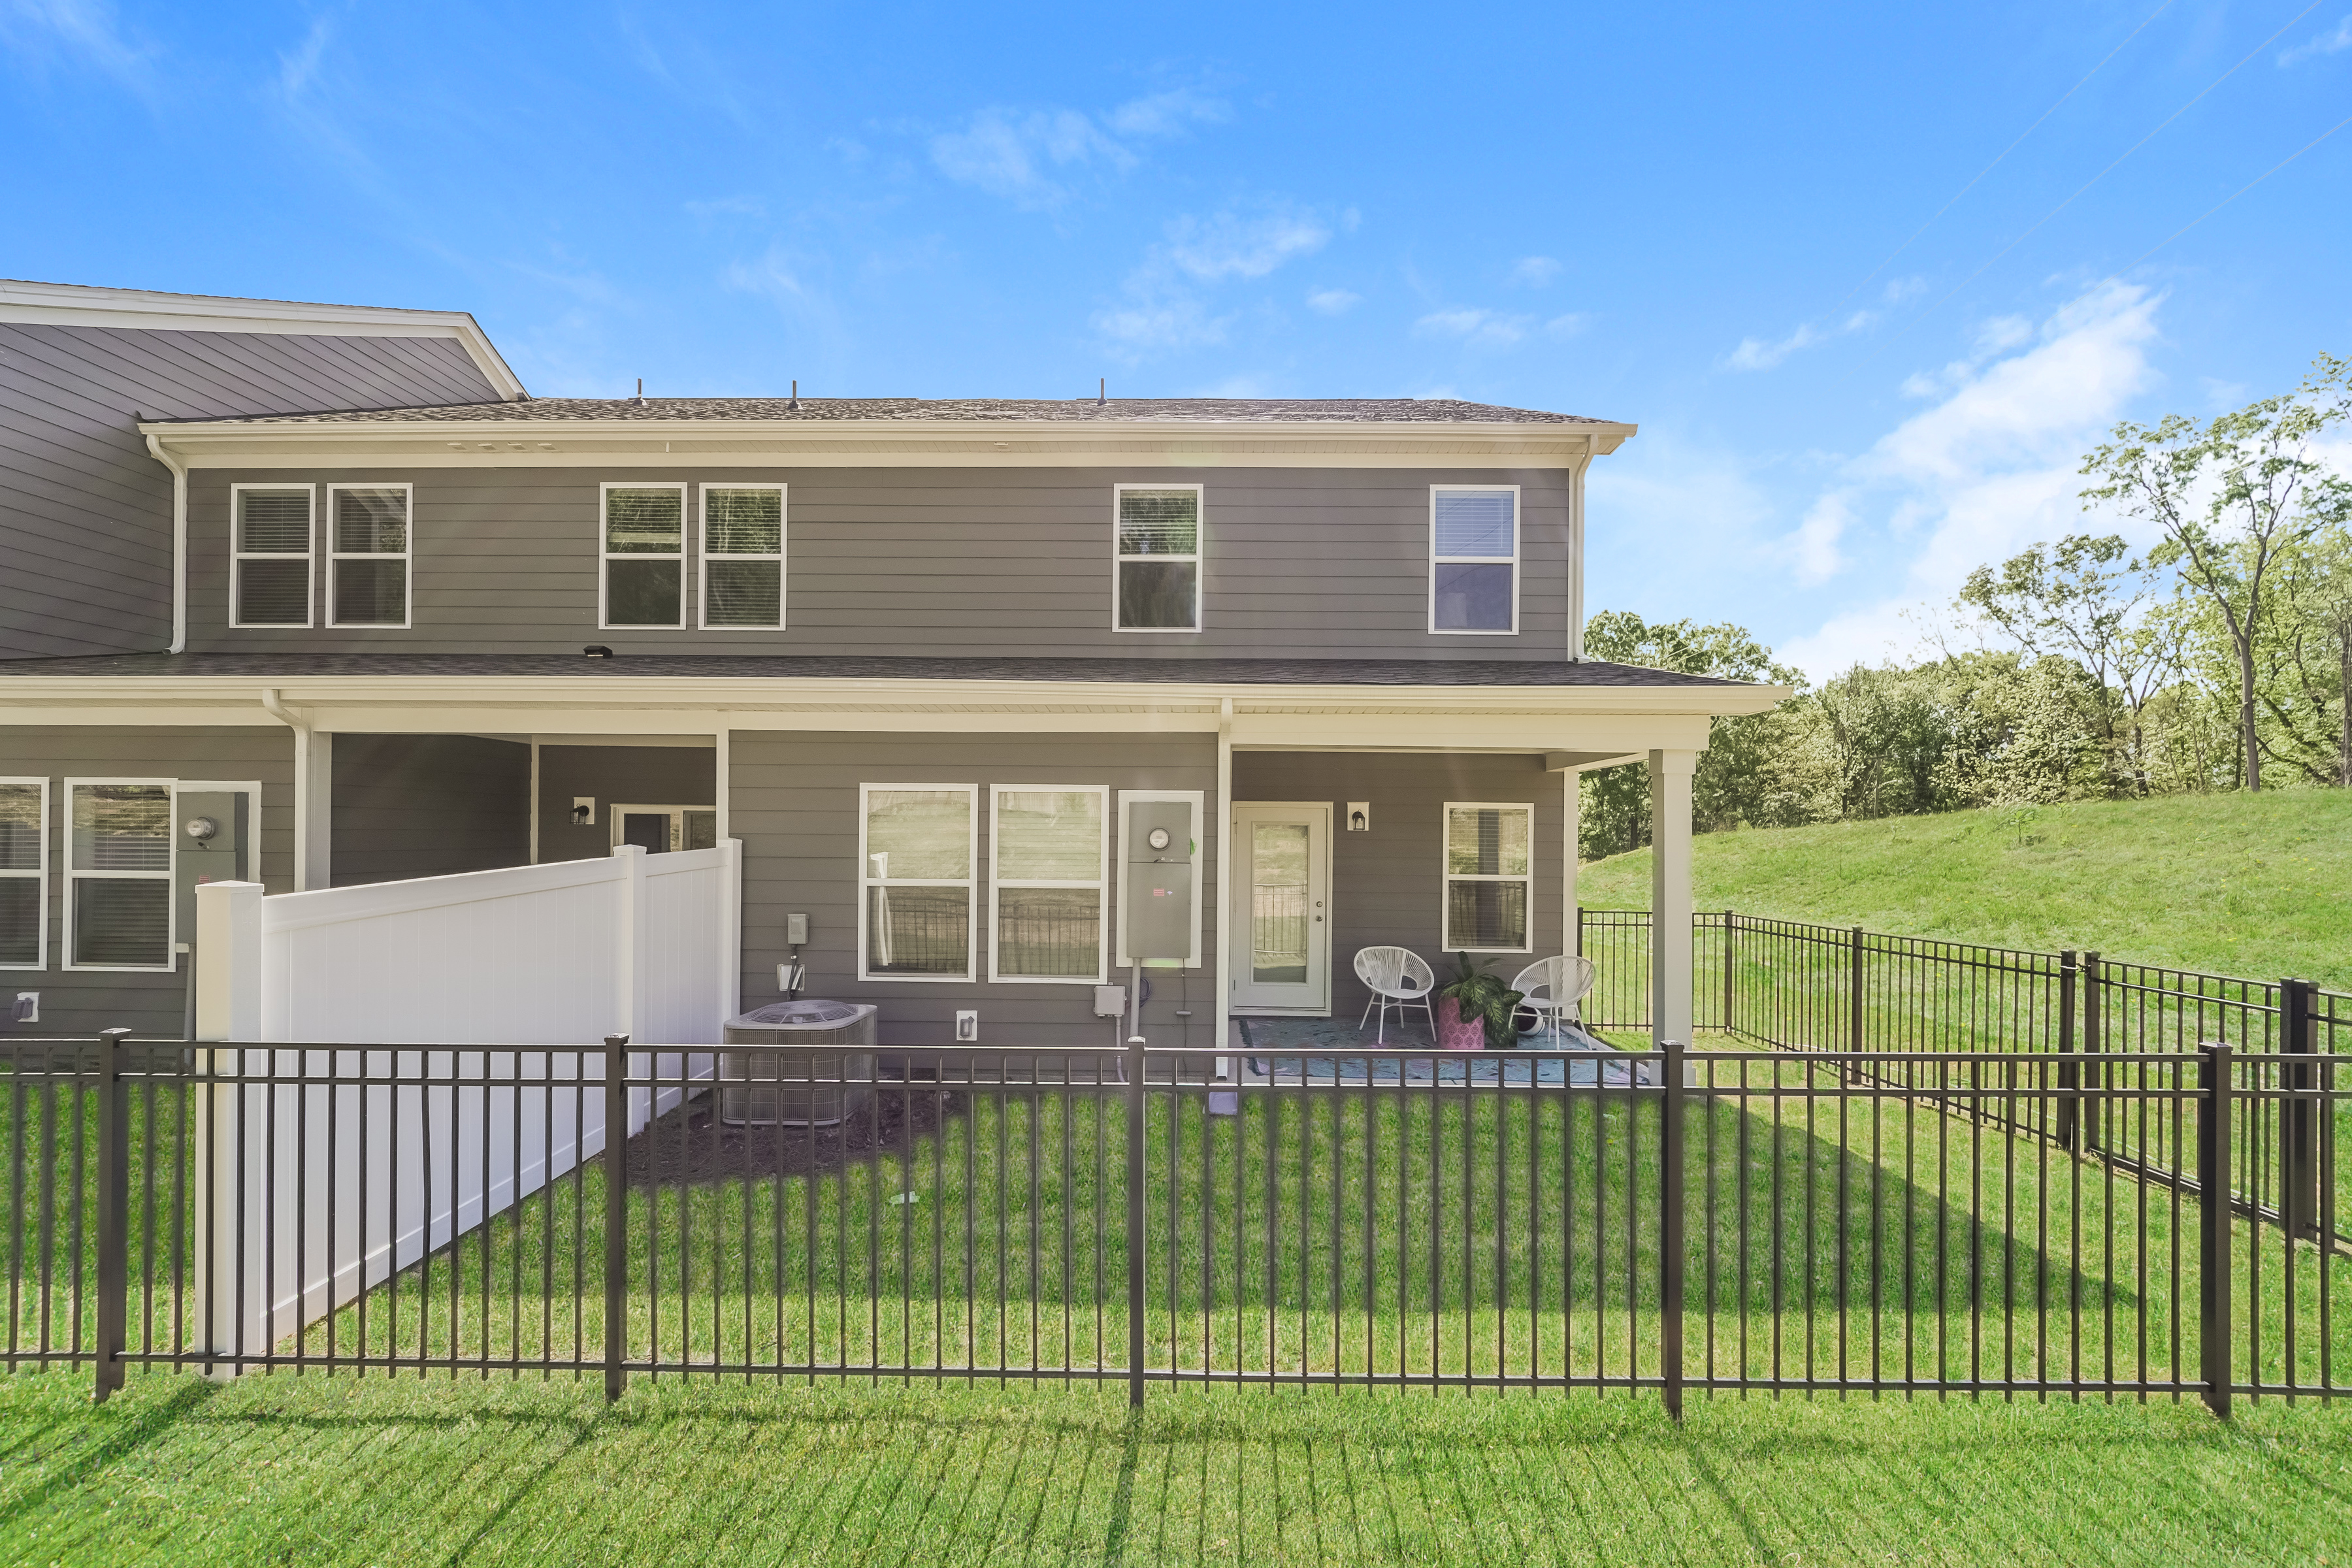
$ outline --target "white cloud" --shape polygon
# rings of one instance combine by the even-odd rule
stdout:
[[[1181,216],[1170,226],[1166,256],[1174,266],[1195,279],[1212,282],[1232,277],[1262,278],[1291,258],[1318,251],[1329,238],[1330,229],[1312,213],[1279,207],[1247,218],[1227,210],[1204,220]]]
[[[1316,212],[1276,202],[1245,214],[1228,209],[1203,218],[1181,216],[1167,225],[1165,240],[1153,246],[1121,284],[1121,300],[1096,312],[1093,326],[1116,351],[1130,361],[1150,351],[1181,349],[1222,342],[1235,313],[1217,311],[1203,295],[1203,289],[1265,277],[1292,259],[1314,253],[1328,241],[1331,226]],[[1315,300],[1345,292],[1331,290],[1309,298],[1314,308],[1336,314]]]
[[[1565,338],[1580,334],[1590,326],[1592,319],[1590,314],[1582,312],[1569,312],[1550,319],[1544,323],[1544,330],[1548,334],[1557,338]]]
[[[1746,371],[1771,369],[1799,351],[1824,341],[1824,335],[1809,324],[1801,324],[1786,337],[1773,342],[1744,337],[1726,361],[1730,369]]]
[[[1179,135],[1194,123],[1223,123],[1231,118],[1230,106],[1222,100],[1198,93],[1190,88],[1181,88],[1133,100],[1112,110],[1106,119],[1111,129],[1125,136],[1162,137]]]
[[[302,44],[296,49],[279,56],[279,86],[282,95],[289,100],[300,96],[318,74],[321,58],[331,37],[331,19],[321,16],[313,22]]]
[[[1549,257],[1534,256],[1522,258],[1514,265],[1508,276],[1509,282],[1530,287],[1542,287],[1554,279],[1561,269],[1561,263]]]
[[[1311,310],[1322,314],[1333,316],[1343,314],[1363,300],[1361,295],[1341,289],[1313,289],[1307,294],[1306,302]]]
[[[1911,542],[1899,593],[1843,613],[1780,651],[1818,679],[1888,654],[1911,612],[1949,598],[1970,569],[2081,526],[2079,457],[2156,379],[2148,361],[2160,297],[2113,280],[2094,287],[2053,313],[2021,343],[2013,320],[1990,323],[1978,341],[2018,351],[1974,366],[1957,361],[1934,379],[1941,401],[1905,420],[1862,456],[1845,464],[1781,546],[1800,582],[1815,584],[1842,570],[1863,549]]]
[[[127,36],[107,0],[0,0],[0,41],[22,59],[46,67],[63,59],[113,78],[121,85],[144,96],[154,89],[153,46]]]
[[[1535,321],[1531,316],[1508,314],[1478,308],[1456,307],[1434,311],[1422,317],[1413,324],[1416,333],[1425,336],[1452,338],[1477,347],[1510,347],[1524,340]]]
[[[2308,58],[2334,54],[2352,47],[2352,16],[2347,16],[2334,30],[2281,53],[2277,61],[2281,68],[2290,67]]]
[[[1005,198],[1026,209],[1057,205],[1071,195],[1061,173],[1101,163],[1121,171],[1134,164],[1135,155],[1103,133],[1087,115],[1072,110],[1013,110],[993,107],[978,112],[965,131],[935,136],[930,143],[934,163],[950,178]]]

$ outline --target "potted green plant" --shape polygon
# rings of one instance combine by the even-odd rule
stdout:
[[[1451,982],[1435,989],[1440,1042],[1444,1048],[1481,1048],[1482,1040],[1486,1048],[1508,1048],[1517,1045],[1516,1008],[1525,994],[1510,989],[1502,979],[1486,972],[1494,957],[1474,965],[1465,952],[1456,953],[1457,973]]]

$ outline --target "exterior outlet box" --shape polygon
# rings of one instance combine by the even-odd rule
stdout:
[[[1196,844],[1192,805],[1187,801],[1128,800],[1124,877],[1124,945],[1128,957],[1141,963],[1185,964],[1192,955]]]
[[[808,943],[808,917],[806,913],[789,913],[787,917],[787,943],[796,947]]]
[[[954,1017],[954,1037],[960,1043],[977,1043],[979,1037],[978,1012],[973,1009],[961,1009],[956,1011]]]
[[[39,1022],[39,992],[19,992],[16,997],[12,1016],[12,1021],[18,1024],[32,1024]]]
[[[1127,1010],[1127,987],[1118,984],[1094,986],[1093,1014],[1098,1017],[1123,1018]]]

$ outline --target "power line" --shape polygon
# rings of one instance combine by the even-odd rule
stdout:
[[[2319,6],[2323,0],[2312,0],[2311,4],[2214,80],[2173,112],[2042,218],[2008,243],[1922,314],[1931,313],[1944,305],[2020,244],[2054,218],[2153,138],[2194,106]]]
[[[1874,280],[2014,151],[2156,19],[2168,10],[2174,0],[2165,0],[2110,51],[1962,187],[1832,307],[1830,314],[1834,314]]]
[[[2352,122],[2352,117],[2347,117],[2262,174],[2145,252],[2122,270],[2128,272],[2179,237],[2340,131]]]

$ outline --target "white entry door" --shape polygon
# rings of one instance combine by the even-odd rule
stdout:
[[[1328,1015],[1330,1005],[1329,837],[1331,807],[1328,803],[1235,803],[1231,809],[1234,869],[1231,929],[1240,940],[1230,948],[1233,1008],[1248,1013]]]

